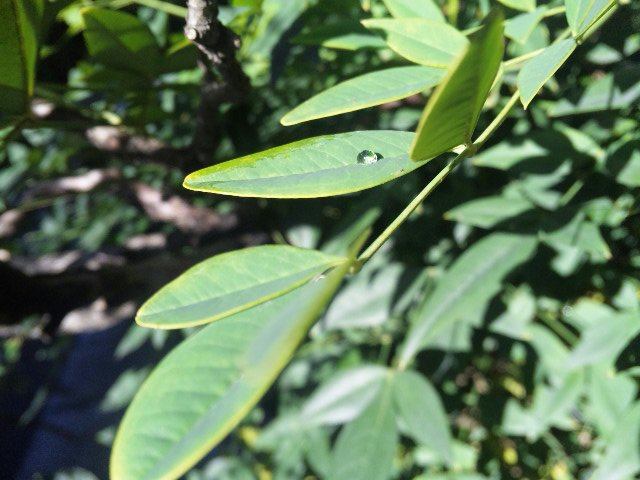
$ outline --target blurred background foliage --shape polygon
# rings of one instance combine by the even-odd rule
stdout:
[[[640,184],[640,4],[623,4],[603,28],[580,47],[527,110],[516,110],[480,154],[468,160],[438,189],[361,272],[346,283],[274,387],[231,436],[185,479],[332,478],[336,460],[358,454],[357,442],[339,441],[332,447],[341,425],[355,421],[370,403],[379,384],[380,373],[402,341],[412,319],[430,309],[441,285],[466,285],[464,294],[450,309],[457,322],[431,339],[414,366],[421,376],[406,379],[407,402],[399,407],[399,437],[373,439],[393,443],[393,478],[472,480],[485,478],[632,479],[640,470],[640,404],[638,400],[640,309],[640,222],[638,197]],[[240,199],[194,194],[180,188],[185,174],[204,165],[188,151],[195,130],[202,75],[196,64],[196,51],[183,36],[185,5],[157,0],[60,0],[41,3],[36,79],[28,114],[7,110],[1,115],[0,186],[0,396],[1,462],[11,478],[106,479],[109,448],[119,417],[152,367],[186,332],[150,331],[131,324],[135,310],[150,294],[192,264],[217,252],[271,241],[315,248],[356,221],[383,229],[442,165],[438,161],[378,189],[338,198],[293,201]],[[220,7],[220,19],[243,40],[237,56],[253,87],[244,102],[223,103],[216,114],[212,163],[315,135],[365,129],[414,130],[426,98],[420,95],[363,111],[288,128],[279,126],[280,117],[309,97],[349,77],[406,62],[388,50],[379,35],[360,26],[359,20],[386,15],[381,0],[232,0]],[[475,258],[502,250],[501,232],[538,239],[530,256],[473,282]],[[124,25],[147,44],[138,57],[101,51],[85,8],[99,7],[106,30]],[[534,26],[528,37],[508,42],[510,58],[545,47],[567,27],[564,15],[555,15]],[[450,22],[462,30],[476,26],[494,1],[439,1]],[[521,15],[522,1],[502,0],[508,19]],[[486,107],[494,111],[501,101],[499,88]],[[505,72],[504,86],[514,86],[516,72]],[[478,127],[486,126],[492,115],[484,115]],[[537,2],[552,8],[563,2]]]

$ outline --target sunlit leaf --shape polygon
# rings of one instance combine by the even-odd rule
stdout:
[[[503,15],[497,10],[488,17],[484,27],[470,36],[471,44],[449,69],[446,77],[431,96],[420,121],[410,155],[412,159],[418,161],[430,159],[453,148],[470,142],[481,111],[501,64],[504,49],[503,38]]]
[[[185,180],[184,186],[192,190],[246,197],[281,198],[306,198],[332,196],[363,190],[382,184],[411,172],[422,164],[410,161],[407,152],[413,138],[413,133],[393,131],[363,131],[315,137],[222,163],[190,174]],[[359,162],[358,158],[365,150],[374,152],[379,160],[368,164]]]
[[[321,252],[282,245],[266,245],[230,252],[215,256],[198,264],[164,287],[148,300],[139,311],[136,317],[137,323],[145,327],[169,329],[174,328],[184,328],[211,322],[247,309],[288,292],[346,260],[341,257],[327,255]]]
[[[313,97],[294,109],[282,118],[281,123],[285,125],[292,125],[308,121],[358,110],[405,98],[424,91],[437,85],[444,75],[444,70],[432,67],[410,66],[398,67],[369,73],[346,81],[328,89]]]
[[[574,36],[578,36],[586,32],[611,6],[615,5],[615,0],[565,0],[567,20]]]
[[[122,480],[137,480],[176,479],[182,475],[230,432],[259,400],[286,365],[314,321],[336,290],[348,268],[346,263],[318,281],[310,283],[281,297],[208,326],[182,343],[161,362],[144,384],[129,407],[121,424],[113,447],[111,461],[111,478]]]
[[[536,27],[544,17],[546,10],[544,7],[539,7],[531,12],[523,13],[511,18],[505,22],[505,36],[518,42],[518,43],[525,44]]]
[[[548,47],[542,52],[527,62],[520,71],[517,78],[518,86],[522,103],[526,108],[544,85],[565,62],[576,48],[576,42],[572,39],[565,39],[557,42]]]
[[[512,198],[504,196],[492,196],[475,199],[465,203],[445,213],[445,218],[451,220],[470,225],[488,229],[504,221],[530,210],[533,206],[531,202],[523,198]]]
[[[381,30],[385,33],[388,46],[401,56],[415,63],[438,68],[447,68],[468,44],[466,37],[456,29],[443,22],[414,18],[402,18],[398,19],[369,19],[362,22],[369,29]]]

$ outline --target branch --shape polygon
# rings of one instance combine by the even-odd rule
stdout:
[[[218,21],[218,0],[188,0],[186,23],[184,30],[186,36],[200,51],[199,65],[204,73],[201,89],[201,101],[196,120],[196,130],[193,143],[197,158],[203,163],[209,163],[220,141],[220,123],[218,118],[220,106],[225,103],[241,104],[247,97],[250,91],[250,82],[236,57],[236,52],[240,46],[240,39],[232,32]]]

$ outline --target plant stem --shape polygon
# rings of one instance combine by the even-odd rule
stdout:
[[[556,15],[565,13],[566,11],[566,7],[564,6],[559,6],[547,10],[544,14],[543,16],[544,18],[548,18]]]
[[[432,193],[435,189],[463,159],[467,157],[469,153],[467,148],[459,154],[446,165],[424,188],[387,227],[369,246],[358,258],[357,261],[360,265],[364,264],[372,255],[376,253],[379,249],[395,231],[423,201],[428,196]]]
[[[478,151],[490,137],[502,124],[519,99],[520,93],[519,89],[516,90],[502,109],[490,124],[478,137],[473,144]]]
[[[378,251],[381,247],[395,231],[400,226],[404,223],[411,214],[464,159],[476,153],[477,151],[505,120],[508,114],[517,102],[520,92],[516,90],[507,103],[487,128],[480,134],[478,138],[473,144],[469,145],[446,165],[424,188],[368,247],[357,259],[357,266],[361,266]]]

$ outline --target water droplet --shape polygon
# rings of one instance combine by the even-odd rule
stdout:
[[[383,158],[381,154],[376,153],[370,150],[363,150],[358,154],[357,158],[357,162],[360,164],[368,165],[376,163],[379,160]]]

